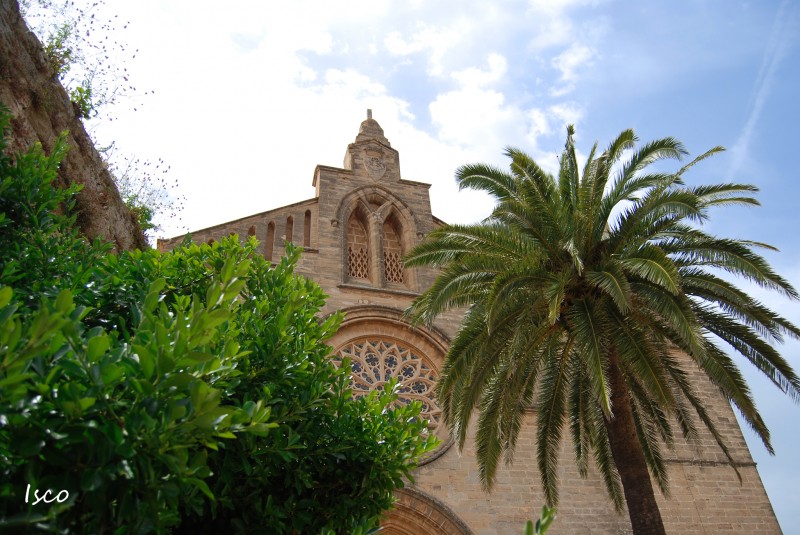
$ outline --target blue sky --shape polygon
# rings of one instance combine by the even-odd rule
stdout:
[[[136,86],[154,94],[123,101],[113,110],[114,121],[95,120],[94,133],[101,142],[115,141],[120,150],[149,160],[164,158],[187,200],[181,223],[163,222],[166,237],[312,197],[311,179],[315,164],[339,165],[369,107],[401,157],[403,177],[432,184],[433,213],[449,222],[475,221],[489,212],[490,201],[474,193],[457,193],[452,176],[458,165],[479,161],[506,165],[501,152],[505,145],[519,146],[552,167],[564,141],[566,123],[576,123],[578,146],[585,155],[596,139],[602,147],[621,130],[632,126],[643,141],[671,135],[683,141],[693,156],[719,144],[730,150],[694,169],[686,179],[692,183],[730,181],[753,183],[760,188],[761,208],[718,211],[709,226],[714,233],[769,242],[782,251],[768,256],[774,267],[800,288],[800,182],[794,160],[799,147],[795,128],[800,122],[800,11],[796,2],[712,0],[691,2],[546,0],[436,2],[429,0],[268,3],[264,2],[148,1],[115,4],[105,10],[131,23],[117,38],[139,52],[125,63]],[[764,381],[753,378],[756,398],[774,435],[775,458],[748,434],[751,450],[785,533],[800,533],[800,495],[795,480],[800,473],[800,408]],[[752,288],[753,293],[799,324],[800,305]],[[800,343],[786,345],[786,356],[800,369]]]

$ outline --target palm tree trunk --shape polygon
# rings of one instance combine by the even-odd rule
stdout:
[[[620,476],[631,523],[634,535],[666,535],[642,448],[636,433],[630,396],[617,356],[613,350],[609,356],[609,369],[613,417],[606,421],[612,455]]]

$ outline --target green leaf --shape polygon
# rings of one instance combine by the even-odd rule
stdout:
[[[226,309],[218,309],[210,312],[206,315],[206,328],[210,329],[214,328],[229,319],[231,315],[231,311]]]
[[[123,367],[117,365],[111,364],[107,364],[101,367],[101,376],[102,380],[105,385],[112,385],[118,382],[118,380],[122,378],[125,372]]]
[[[166,279],[160,278],[152,282],[148,290],[148,292],[143,303],[143,311],[153,311],[156,307],[158,303],[163,297],[160,293],[166,284]]]
[[[100,488],[104,481],[103,474],[98,470],[90,470],[82,472],[80,482],[80,487],[82,491],[90,492]]]
[[[67,290],[62,290],[58,295],[55,304],[55,309],[60,312],[65,313],[69,311],[73,308],[73,300],[71,292]]]
[[[87,343],[86,357],[90,363],[96,363],[105,352],[109,350],[110,346],[110,337],[104,334],[90,338]]]
[[[10,302],[13,295],[13,291],[11,287],[7,286],[2,286],[0,289],[0,308],[6,307]]]
[[[177,363],[177,367],[199,364],[211,361],[217,357],[215,355],[207,352],[195,351],[190,351],[181,359]]]
[[[155,370],[155,365],[156,357],[149,347],[139,344],[133,344],[132,346],[135,357],[137,357],[142,370],[142,372],[145,378],[152,378]]]
[[[0,380],[0,388],[8,388],[21,383],[37,375],[33,373],[18,373],[5,378]]]
[[[38,454],[45,445],[44,441],[35,437],[31,437],[22,440],[18,442],[15,449],[22,458],[32,457]]]

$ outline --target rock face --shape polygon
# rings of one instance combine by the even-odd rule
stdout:
[[[28,28],[21,16],[17,0],[0,0],[0,102],[10,109],[12,115],[10,147],[11,152],[23,151],[36,142],[40,142],[46,152],[50,152],[58,135],[66,130],[69,150],[61,165],[58,176],[62,186],[76,183],[84,185],[76,200],[77,221],[82,233],[89,239],[99,238],[113,243],[117,251],[146,248],[147,242],[135,218],[123,202],[112,178],[83,125],[65,89],[51,72],[38,39]]]

